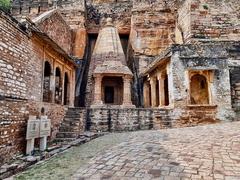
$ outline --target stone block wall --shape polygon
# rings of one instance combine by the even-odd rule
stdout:
[[[153,126],[153,113],[151,109],[147,110],[148,109],[143,109],[119,108],[113,109],[115,108],[93,108],[89,110],[88,118],[87,122],[91,131],[102,131],[104,132],[111,131],[115,132],[120,131],[132,131],[142,129],[142,130],[147,129],[151,129]]]
[[[52,12],[47,12],[42,14],[40,17],[33,19],[34,23],[36,23],[40,30],[47,34],[50,38],[66,51],[69,54],[73,53],[72,52],[72,32],[69,26],[58,11],[50,11]]]
[[[191,0],[185,0],[178,9],[177,12],[178,15],[176,21],[176,43],[181,44],[189,42],[191,38],[192,33],[191,30]]]
[[[160,0],[152,2],[148,1],[139,1],[135,0],[133,4],[131,23],[131,27],[130,40],[132,50],[135,56],[139,57],[138,69],[140,74],[152,60],[149,57],[158,55],[173,43],[175,38],[174,31],[175,33],[175,14],[174,7],[167,3],[169,3],[173,1],[165,2]]]
[[[87,21],[86,23],[88,32],[91,33],[98,33],[99,30],[105,22],[104,21],[107,17],[111,17],[113,20],[115,26],[117,27],[120,34],[129,34],[131,26],[131,16],[132,4],[132,0],[123,1],[123,0],[118,1],[106,0],[108,1],[102,0],[87,0],[86,3],[87,17]]]
[[[197,46],[193,45],[175,46],[179,48],[173,50],[173,55],[171,59],[170,67],[169,80],[170,86],[169,95],[173,98],[174,106],[180,108],[190,104],[190,99],[189,92],[190,94],[189,75],[189,71],[199,71],[204,70],[213,73],[212,78],[209,83],[210,93],[209,91],[210,105],[217,105],[217,109],[216,118],[220,120],[226,121],[234,119],[234,114],[232,109],[231,100],[230,77],[228,66],[228,54],[225,48],[220,44],[211,45],[207,45]]]
[[[174,108],[91,108],[86,110],[82,109],[81,111],[86,112],[86,116],[80,118],[86,118],[86,120],[81,120],[81,121],[86,121],[86,128],[91,131],[98,132],[108,132],[129,131],[142,130],[157,129],[174,128],[194,126],[201,124],[206,124],[219,122],[216,116],[216,106],[211,106],[207,107],[203,106],[202,107],[198,107]]]
[[[191,43],[195,41],[218,40],[226,40],[239,41],[240,28],[239,21],[240,23],[239,16],[239,4],[234,0],[225,0],[221,1],[215,0],[187,0],[179,6],[178,11],[178,24],[182,31],[184,36],[185,42]]]

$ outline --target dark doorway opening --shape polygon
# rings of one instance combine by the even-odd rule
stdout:
[[[102,82],[102,95],[101,97],[105,104],[120,105],[122,104],[123,100],[123,81],[122,77],[103,77]]]
[[[106,104],[110,104],[114,103],[114,87],[110,86],[106,86],[104,92],[105,96],[104,99]]]
[[[159,82],[160,81],[156,80],[156,88],[155,86],[156,90],[156,106],[158,107],[160,105],[159,100],[159,95],[160,97],[159,93],[160,95],[159,91],[160,93],[159,86]]]
[[[128,47],[129,35],[130,34],[119,34],[121,42],[125,56],[127,56]]]
[[[46,102],[51,102],[52,94],[51,90],[50,89],[50,84],[51,70],[51,66],[49,62],[47,60],[44,64],[44,75],[43,90],[43,101]]]
[[[59,67],[56,68],[55,77],[55,103],[60,104],[61,104],[62,100],[62,82],[61,71]]]
[[[164,80],[164,87],[165,101],[165,106],[168,106],[169,104],[169,98],[168,85],[168,76],[166,76],[166,78]]]
[[[69,103],[69,80],[68,75],[69,74],[65,73],[64,78],[64,105],[68,105]]]

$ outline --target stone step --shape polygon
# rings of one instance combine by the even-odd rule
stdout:
[[[83,112],[83,110],[74,108],[70,108],[69,107],[68,112]]]
[[[78,138],[55,138],[54,141],[57,142],[67,142],[76,140]]]
[[[77,138],[78,136],[78,132],[58,132],[56,136],[56,138]]]
[[[63,121],[61,124],[61,126],[69,127],[70,126],[79,126],[80,124],[80,122],[78,121]]]
[[[69,121],[73,122],[78,121],[80,121],[80,117],[76,118],[66,117],[65,116],[63,121],[69,122]]]
[[[78,114],[73,114],[67,113],[66,112],[65,117],[68,117],[75,118],[73,117],[77,118],[78,116],[78,118],[82,115]]]
[[[59,132],[72,132],[80,130],[79,129],[79,127],[77,126],[62,126],[59,128]]]

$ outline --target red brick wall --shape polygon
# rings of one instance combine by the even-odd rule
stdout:
[[[0,164],[1,164],[7,161],[12,157],[17,154],[23,152],[25,148],[25,141],[24,141],[26,134],[25,136],[26,128],[26,119],[28,115],[27,106],[26,107],[27,101],[18,101],[10,99],[9,99],[7,100],[0,100],[0,153]]]
[[[65,112],[64,106],[59,105],[57,104],[51,103],[37,102],[33,101],[28,103],[28,108],[29,114],[36,116],[41,116],[41,109],[44,108],[44,115],[48,116],[49,119],[51,119],[51,135],[50,139],[52,140],[55,138],[56,134],[58,131],[60,124],[63,120]]]
[[[70,28],[59,13],[55,12],[49,17],[45,19],[45,20],[38,24],[39,28],[44,32],[53,40],[60,46],[68,53],[71,54],[72,50],[72,46],[71,48],[72,42],[72,33]]]
[[[191,38],[197,40],[201,39],[202,40],[240,40],[240,36],[239,15],[240,15],[239,10],[239,4],[234,0],[225,1],[209,0],[187,0],[178,8],[178,23],[181,27],[183,31],[184,37],[186,40],[186,42],[192,42],[188,40]]]
[[[0,164],[10,159],[10,158],[18,153],[23,153],[25,148],[26,142],[25,140],[27,120],[29,115],[35,115],[40,116],[41,108],[44,107],[46,115],[51,119],[52,125],[52,138],[54,137],[63,118],[65,111],[63,106],[49,103],[41,103],[42,95],[42,87],[43,61],[45,57],[43,43],[34,37],[29,36],[19,27],[15,21],[8,16],[0,12]],[[51,52],[52,55],[57,53]],[[49,47],[47,51],[51,51]]]
[[[29,41],[27,36],[21,32],[20,28],[15,25],[14,22],[9,22],[9,18],[3,16],[5,15],[0,14],[0,73],[0,95],[5,96],[10,96],[10,97],[26,99],[27,97],[27,88],[28,84],[27,67],[28,60],[30,57],[30,50]]]
[[[140,54],[152,56],[159,55],[165,48],[170,46],[173,42],[170,36],[174,34],[175,26],[175,20],[174,11],[173,11],[161,1],[156,1],[154,5],[150,4],[146,1],[147,2],[137,3],[139,2],[134,3],[132,13],[132,22],[131,29],[130,40],[132,47],[135,52]]]

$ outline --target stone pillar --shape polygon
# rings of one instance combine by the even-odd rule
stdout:
[[[61,104],[64,105],[64,95],[65,91],[64,87],[65,81],[65,67],[63,64],[62,69],[62,75],[61,73],[62,79],[62,95]]]
[[[94,99],[93,104],[96,105],[100,105],[104,103],[102,103],[101,94],[102,78],[102,76],[98,74],[99,75],[95,75],[95,79],[94,94]]]
[[[50,84],[51,98],[51,102],[54,103],[55,103],[55,72],[53,76],[52,74],[50,77]]]
[[[150,94],[149,90],[150,86],[149,88],[149,83],[146,81],[145,81],[143,86],[145,87],[143,87],[144,91],[144,98],[143,96],[144,100],[144,107],[150,107],[150,101],[149,92]]]
[[[164,76],[161,72],[158,76],[159,86],[159,105],[160,107],[165,105],[165,92],[164,87],[165,89],[164,84]]]
[[[151,101],[152,107],[156,107],[156,82],[155,78],[151,78],[150,80],[151,92]]]
[[[75,77],[76,75],[74,70],[72,71],[71,72],[71,77],[69,78],[70,80],[70,86],[69,91],[71,92],[68,92],[70,97],[69,106],[74,107],[74,103],[75,93]]]
[[[52,95],[51,99],[52,97],[51,102],[54,103],[55,103],[55,84],[56,86],[55,78],[56,68],[55,70],[56,66],[55,68],[55,62],[53,62],[52,75],[50,77],[50,89],[52,93]]]
[[[123,90],[123,106],[130,106],[128,105],[132,106],[131,95],[131,79],[133,79],[129,76],[124,76],[123,79],[123,87],[124,85]]]

